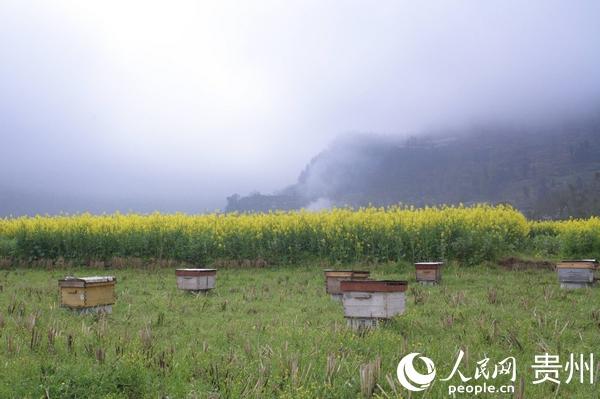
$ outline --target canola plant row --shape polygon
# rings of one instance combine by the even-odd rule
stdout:
[[[493,259],[506,254],[531,250],[548,255],[571,255],[592,256],[600,247],[600,218],[555,222],[530,222],[519,212],[508,206],[477,205],[472,207],[454,206],[419,208],[397,207],[388,208],[336,209],[318,212],[301,211],[254,214],[226,214],[218,213],[198,215],[172,214],[125,214],[93,215],[89,214],[27,217],[0,219],[0,257],[26,262],[40,259],[63,260],[81,262],[94,260],[105,261],[117,257],[123,258],[166,259],[205,265],[216,260],[260,260],[278,264],[320,259],[343,263],[368,260],[378,261],[446,259],[471,264]]]

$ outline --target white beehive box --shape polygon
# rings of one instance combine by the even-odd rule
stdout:
[[[342,301],[344,309],[344,316],[348,321],[348,325],[355,329],[362,327],[376,325],[379,320],[388,319],[405,312],[405,294],[408,284],[406,281],[349,280],[341,282],[341,289],[343,293]]]
[[[594,285],[596,281],[595,272],[598,266],[598,262],[594,259],[585,259],[583,260],[568,260],[559,262],[556,267],[558,278],[561,288],[568,289],[572,289],[590,287]]]
[[[182,290],[194,292],[205,292],[214,288],[216,283],[216,269],[196,269],[189,268],[185,269],[176,269],[177,287]]]

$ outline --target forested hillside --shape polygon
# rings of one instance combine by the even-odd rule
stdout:
[[[597,117],[544,128],[517,129],[503,128],[474,128],[467,132],[439,132],[407,138],[388,137],[372,135],[354,135],[341,138],[315,157],[302,172],[295,184],[272,195],[255,193],[245,197],[235,195],[228,198],[227,211],[259,211],[333,205],[340,206],[388,205],[400,203],[418,206],[426,205],[488,202],[493,203],[510,203],[530,217],[547,218],[581,217],[600,213],[600,121]]]

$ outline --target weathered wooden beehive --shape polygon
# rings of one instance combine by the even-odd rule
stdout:
[[[381,281],[371,280],[347,280],[340,283],[343,295],[342,300],[344,311],[344,315],[347,320],[349,326],[356,330],[378,326],[379,321],[391,318],[404,312],[405,308],[405,294],[408,284],[406,281],[395,281],[385,280]]]
[[[330,294],[331,298],[337,300],[341,300],[342,296],[342,292],[340,286],[340,282],[347,280],[364,280],[368,279],[370,275],[370,271],[337,270],[332,270],[328,269],[324,271],[325,277],[325,281],[326,293]]]
[[[59,281],[59,285],[61,301],[61,306],[75,310],[81,313],[95,312],[112,313],[112,306],[115,302],[115,290],[116,278],[112,276],[75,277],[69,276]]]
[[[207,292],[215,287],[217,269],[200,269],[188,268],[186,269],[176,269],[177,287],[182,290],[189,291],[197,293],[202,292]]]
[[[594,259],[586,259],[582,260],[567,260],[559,262],[556,267],[558,278],[561,288],[568,289],[584,288],[593,286],[596,282],[595,271],[598,267],[598,262]]]
[[[427,285],[438,284],[441,282],[441,270],[444,262],[419,262],[415,263],[416,275],[416,281],[423,285]]]

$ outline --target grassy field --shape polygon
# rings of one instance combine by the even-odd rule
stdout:
[[[108,271],[116,275],[118,300],[111,315],[76,315],[58,306],[57,279],[69,274],[107,274],[106,270],[75,269],[50,271],[18,269],[0,270],[0,398],[77,398],[104,397],[235,398],[239,397],[348,398],[368,396],[372,388],[375,397],[410,397],[395,377],[398,361],[407,353],[420,352],[434,360],[439,376],[430,389],[413,397],[447,397],[449,382],[438,381],[450,373],[460,348],[466,352],[460,371],[473,377],[477,361],[489,356],[490,366],[511,355],[517,359],[517,392],[524,388],[525,398],[597,398],[597,385],[564,382],[558,387],[553,383],[532,384],[534,356],[546,353],[561,355],[563,364],[570,353],[587,354],[597,351],[600,334],[600,301],[597,290],[587,289],[574,292],[561,291],[551,270],[510,271],[490,264],[467,268],[453,265],[445,269],[441,287],[422,287],[414,284],[413,267],[403,262],[371,266],[373,277],[408,279],[407,312],[376,330],[360,335],[346,328],[341,305],[325,295],[321,263],[261,269],[231,269],[218,271],[217,287],[211,294],[197,296],[176,290],[173,269]],[[497,377],[495,384],[507,383],[507,377]],[[369,369],[375,379],[369,383]]]

